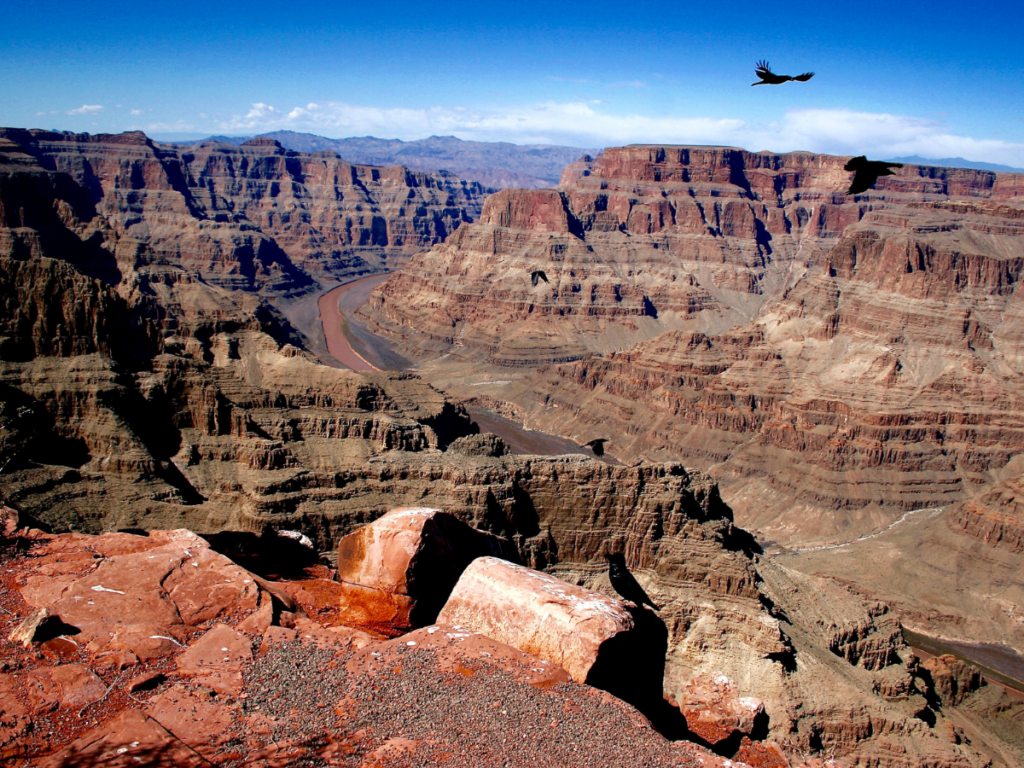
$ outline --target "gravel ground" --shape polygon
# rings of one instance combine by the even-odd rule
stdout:
[[[619,705],[605,703],[582,687],[568,682],[542,691],[484,662],[468,661],[456,672],[442,672],[433,650],[396,649],[372,670],[353,676],[345,670],[351,654],[341,656],[302,644],[292,643],[272,649],[256,659],[245,675],[248,694],[243,706],[251,722],[273,723],[267,742],[299,744],[310,751],[288,763],[295,766],[360,765],[368,754],[393,737],[417,742],[410,752],[389,749],[387,766],[498,766],[504,768],[538,768],[542,766],[578,766],[674,768],[696,765],[690,758],[675,752],[669,743],[653,730],[639,726]],[[331,743],[338,745],[330,761],[316,754]]]

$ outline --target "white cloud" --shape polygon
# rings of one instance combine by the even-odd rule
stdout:
[[[521,143],[551,143],[596,147],[636,143],[712,144],[738,146],[752,150],[794,151],[801,150],[843,155],[858,154],[879,157],[916,154],[933,158],[957,156],[975,160],[1024,167],[1024,144],[994,139],[980,139],[951,133],[940,121],[907,116],[836,109],[805,109],[788,111],[781,120],[758,124],[735,118],[696,116],[656,116],[637,114],[616,114],[604,110],[600,102],[546,102],[503,109],[477,110],[461,108],[435,107],[426,109],[386,108],[325,101],[286,111],[257,102],[245,116],[235,116],[218,124],[221,131],[255,133],[284,129],[306,131],[331,136],[369,135],[414,139],[433,134],[488,141],[500,140]]]
[[[145,111],[141,109],[131,109],[130,112],[131,115],[134,116],[142,115]]]
[[[81,107],[76,109],[68,110],[65,114],[72,115],[89,115],[98,113],[104,111],[104,107],[100,105],[90,105],[86,104]]]
[[[255,120],[253,121],[272,119],[276,119],[281,116],[281,112],[274,107],[263,103],[253,103],[251,109],[245,117],[248,120]]]
[[[35,116],[37,117],[47,115],[57,114],[59,110],[52,110],[48,111],[41,111],[36,113]]]

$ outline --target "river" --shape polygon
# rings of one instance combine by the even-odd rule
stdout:
[[[337,286],[320,296],[317,302],[321,331],[326,342],[326,350],[333,360],[348,368],[358,371],[403,370],[411,368],[412,364],[393,351],[387,341],[367,331],[355,318],[355,312],[367,302],[373,289],[387,279],[388,275],[374,275]],[[595,457],[572,441],[558,436],[526,429],[500,415],[472,405],[468,410],[482,432],[496,434],[504,440],[513,454],[526,455],[554,455],[579,454],[593,457],[612,465],[622,465],[611,455]],[[316,330],[307,316],[302,323],[307,334]],[[313,339],[314,347],[319,346],[319,339]],[[290,315],[297,317],[298,311],[292,311]]]

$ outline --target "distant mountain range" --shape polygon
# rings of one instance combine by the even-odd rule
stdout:
[[[380,139],[373,137],[358,137],[332,139],[312,134],[289,131],[277,131],[259,135],[277,140],[287,149],[305,152],[328,150],[336,152],[348,162],[375,165],[404,165],[414,170],[423,171],[447,170],[462,178],[480,183],[492,188],[549,188],[557,185],[563,168],[586,154],[597,154],[600,150],[574,147],[547,145],[517,145],[512,143],[465,141],[452,136],[432,136],[426,139],[407,142],[395,139]],[[216,136],[196,141],[174,143],[195,144],[204,141],[216,141],[239,145],[253,136]]]
[[[887,160],[891,162],[898,162],[921,165],[962,168],[998,172],[1007,172],[1024,173],[1024,169],[1003,165],[968,160],[960,157],[935,159],[912,155],[914,156],[892,157]]]

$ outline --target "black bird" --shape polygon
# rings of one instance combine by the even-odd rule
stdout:
[[[903,163],[894,163],[879,161],[868,161],[865,155],[852,158],[844,167],[845,170],[856,172],[847,194],[858,194],[864,192],[873,187],[880,176],[895,175],[891,168],[898,167],[903,167]]]
[[[612,586],[619,595],[633,603],[639,608],[643,604],[649,605],[656,611],[661,609],[650,598],[642,587],[628,570],[622,553],[612,553],[606,555],[609,562],[609,578]]]
[[[546,283],[550,283],[544,271],[540,270],[536,270],[531,273],[531,280],[533,286],[537,286],[540,279]]]
[[[604,455],[604,448],[603,444],[610,441],[610,439],[596,439],[580,446],[584,448],[591,448],[596,457]]]
[[[814,76],[814,72],[807,72],[797,76],[777,75],[771,72],[769,63],[765,61],[759,61],[756,65],[755,74],[760,78],[759,82],[753,83],[752,86],[767,84],[776,85],[791,81],[796,81],[805,82],[809,80]]]

